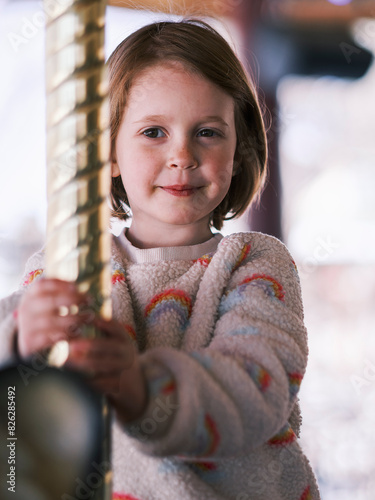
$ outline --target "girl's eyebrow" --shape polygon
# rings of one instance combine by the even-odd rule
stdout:
[[[148,115],[143,117],[139,120],[134,121],[135,124],[147,122],[157,122],[163,119],[163,118],[165,119],[166,118],[162,116],[164,115]]]
[[[217,122],[223,125],[224,126],[229,127],[229,125],[223,118],[219,116],[214,115],[212,116],[207,116],[203,118],[202,122]]]
[[[135,124],[148,122],[151,123],[156,123],[167,118],[163,115],[148,115],[143,117],[139,120],[132,122]],[[211,116],[206,116],[200,119],[199,118],[199,123],[212,122],[220,123],[222,125],[226,127],[229,127],[228,123],[221,117],[219,116],[213,115]]]

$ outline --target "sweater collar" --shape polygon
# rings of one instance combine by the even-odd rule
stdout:
[[[194,260],[199,258],[206,254],[215,252],[219,243],[223,237],[220,233],[216,233],[207,241],[203,243],[189,246],[163,247],[144,249],[140,249],[132,245],[126,236],[126,227],[118,237],[114,238],[118,240],[119,245],[125,252],[128,260],[134,263],[149,263],[159,261],[190,260]]]

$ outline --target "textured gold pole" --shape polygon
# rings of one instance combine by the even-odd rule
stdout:
[[[104,63],[104,30],[106,1],[100,0],[66,0],[54,3],[54,10],[48,9],[49,19],[46,30],[47,143],[47,172],[48,200],[46,266],[46,276],[76,282],[80,291],[89,293],[92,298],[95,313],[107,319],[111,318],[110,284],[110,253],[109,210],[106,201],[110,191],[110,154],[109,111],[107,97],[107,81]],[[110,463],[109,450],[110,436],[108,404],[103,400],[103,424],[105,428],[102,450],[102,466]],[[100,486],[94,489],[92,499],[111,500],[111,474],[109,470]],[[94,336],[98,334],[92,327],[83,331],[83,336]],[[46,12],[49,1],[45,0]]]

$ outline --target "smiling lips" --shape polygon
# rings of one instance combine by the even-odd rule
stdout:
[[[174,196],[181,197],[187,197],[192,195],[200,189],[199,187],[188,185],[172,185],[170,186],[162,186],[161,188],[165,191]]]

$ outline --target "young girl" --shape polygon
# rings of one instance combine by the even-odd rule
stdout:
[[[242,214],[263,184],[266,160],[266,138],[257,96],[234,52],[220,35],[202,21],[158,22],[137,31],[120,44],[109,59],[112,151],[112,199],[114,215],[125,220],[131,214],[131,226],[113,240],[113,320],[106,321],[75,313],[77,304],[83,311],[90,300],[76,291],[75,284],[43,278],[43,252],[30,259],[23,289],[2,302],[2,359],[18,354],[22,359],[49,348],[61,339],[70,342],[67,365],[87,373],[93,386],[107,395],[116,412],[113,434],[114,499],[159,500],[189,500],[318,500],[319,495],[314,475],[297,442],[300,424],[297,395],[307,362],[307,343],[298,277],[294,263],[285,246],[275,238],[258,233],[234,234],[224,238],[210,228],[220,229],[226,216]],[[78,338],[74,333],[82,322],[94,321],[105,335],[93,340]],[[72,312],[65,316],[58,315],[61,306]]]

